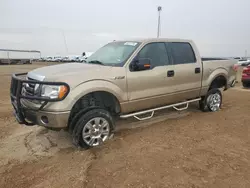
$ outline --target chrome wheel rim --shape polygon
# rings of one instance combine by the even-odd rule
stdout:
[[[213,111],[218,111],[220,108],[221,102],[221,98],[220,94],[216,93],[211,95],[208,97],[208,104],[212,112]]]
[[[93,118],[87,122],[82,131],[82,137],[85,143],[90,146],[97,146],[107,140],[110,133],[110,126],[108,122],[108,121],[101,117],[97,117]]]

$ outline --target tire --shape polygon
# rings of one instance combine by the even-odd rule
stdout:
[[[205,112],[206,111],[215,112],[220,110],[222,103],[222,96],[221,92],[218,88],[214,88],[214,89],[209,90],[206,96],[202,98],[203,99],[199,102],[199,106],[201,110]]]
[[[201,97],[203,98],[199,101],[199,109],[204,112],[206,111],[206,108],[205,97]]]
[[[242,82],[243,87],[245,88],[249,87],[249,84],[245,82]]]
[[[113,133],[114,127],[114,122],[112,117],[108,111],[103,109],[94,109],[85,113],[77,122],[73,130],[72,136],[73,138],[73,144],[81,147],[87,149],[97,146],[108,140],[112,133]]]

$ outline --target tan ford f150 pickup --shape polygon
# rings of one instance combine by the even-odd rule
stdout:
[[[236,60],[231,59],[201,58],[195,45],[191,40],[173,39],[146,39],[144,40],[122,41],[116,41],[109,43],[102,47],[94,53],[84,63],[69,63],[39,68],[26,73],[18,74],[13,74],[10,91],[11,95],[11,101],[14,108],[15,116],[18,122],[29,126],[34,125],[38,125],[53,129],[67,129],[72,135],[74,144],[86,148],[93,147],[99,145],[107,140],[115,129],[115,119],[122,118],[134,117],[139,120],[145,120],[153,117],[155,111],[168,108],[173,108],[177,110],[184,110],[188,108],[188,104],[192,102],[199,101],[199,106],[202,111],[217,111],[221,108],[222,99],[221,90],[225,90],[234,86],[236,77]]]

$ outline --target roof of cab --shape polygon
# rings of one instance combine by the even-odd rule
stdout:
[[[139,42],[143,43],[156,42],[189,42],[189,43],[193,41],[191,40],[186,39],[170,38],[142,38],[138,39],[132,38],[134,39],[120,40],[114,41],[117,42]]]

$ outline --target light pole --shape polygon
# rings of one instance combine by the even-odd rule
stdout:
[[[161,5],[160,7],[159,5],[157,9],[158,11],[158,25],[157,34],[157,38],[159,38],[160,32],[160,13],[162,9]]]
[[[61,29],[64,41],[66,51],[66,55],[68,55],[68,48],[66,40],[65,34],[63,29]]]

